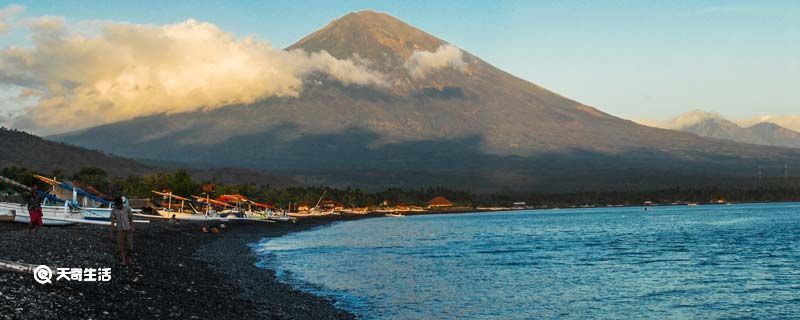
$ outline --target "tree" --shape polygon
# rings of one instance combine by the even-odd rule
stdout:
[[[79,170],[79,172],[72,176],[72,180],[87,184],[92,186],[99,190],[110,190],[110,183],[108,178],[108,174],[103,170],[99,168],[93,167],[84,167]]]
[[[174,194],[187,197],[193,194],[199,193],[199,184],[192,180],[191,176],[185,169],[180,169],[173,173],[170,180],[169,187]]]

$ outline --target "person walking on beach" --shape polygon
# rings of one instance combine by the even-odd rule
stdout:
[[[28,234],[31,235],[38,234],[38,230],[43,224],[43,214],[41,205],[42,201],[42,198],[39,192],[38,186],[35,184],[31,186],[31,192],[27,200],[27,206],[29,213],[29,220]]]
[[[133,233],[135,229],[132,210],[128,207],[124,205],[123,199],[117,196],[114,200],[114,206],[111,212],[111,223],[110,236],[113,240],[113,232],[115,228],[117,231],[117,244],[122,266],[132,264],[133,248]]]

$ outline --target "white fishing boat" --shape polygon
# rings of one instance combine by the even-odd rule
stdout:
[[[72,225],[80,222],[80,220],[84,220],[81,210],[72,208],[66,203],[62,206],[58,206],[42,205],[42,211],[43,217],[42,221],[44,226],[61,226]],[[0,217],[0,221],[23,223],[30,223],[30,216],[26,205],[16,203],[0,202]]]
[[[280,211],[282,212],[278,212],[270,211],[268,215],[267,214],[267,219],[277,221],[292,222],[296,221],[296,218],[289,216],[286,212]]]
[[[400,213],[388,213],[390,214],[385,214],[385,216],[390,217],[404,217],[406,216]]]
[[[76,192],[74,187],[72,190],[73,201],[64,200],[54,195],[39,191],[43,195],[44,199],[42,206],[42,224],[45,226],[62,226],[73,225],[79,223],[86,224],[107,225],[111,224],[109,220],[93,219],[86,219],[86,211],[76,205]],[[23,204],[7,202],[0,202],[0,222],[7,222],[30,223],[30,215],[27,209],[27,204]],[[0,175],[0,182],[9,184],[21,190],[31,192],[30,188]],[[147,223],[150,221],[134,220],[133,223]],[[40,176],[35,176],[38,178],[48,183],[47,179]],[[59,203],[63,203],[63,205],[55,205]]]
[[[216,215],[214,211],[201,212],[195,209],[191,204],[193,200],[172,194],[171,192],[164,192],[152,191],[154,194],[162,196],[167,202],[166,208],[155,210],[162,219],[171,219],[187,221],[214,221],[223,220],[220,216]],[[146,215],[140,214],[138,216],[143,217]],[[158,218],[158,216],[154,217],[151,218]],[[173,206],[173,200],[175,203]]]

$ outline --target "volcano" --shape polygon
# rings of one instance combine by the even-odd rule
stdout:
[[[148,116],[50,137],[51,139],[125,156],[205,166],[236,166],[289,174],[307,183],[371,188],[441,186],[478,191],[572,191],[605,188],[659,187],[728,181],[752,176],[760,164],[800,164],[800,150],[752,145],[700,137],[695,134],[647,127],[609,114],[557,94],[499,69],[471,54],[382,12],[362,11],[345,15],[287,48],[309,52],[325,51],[337,58],[362,61],[387,78],[385,86],[347,85],[320,74],[307,77],[298,97],[269,98],[248,105],[233,105],[213,110]]]

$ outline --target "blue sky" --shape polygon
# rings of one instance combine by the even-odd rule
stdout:
[[[285,47],[347,12],[368,9],[386,12],[458,46],[515,75],[612,114],[631,119],[664,119],[695,108],[718,111],[726,116],[741,118],[762,114],[800,114],[800,1],[445,1],[193,1],[189,2],[141,0],[124,2],[100,1],[48,1],[2,2],[0,7],[19,3],[27,8],[23,16],[61,15],[71,22],[96,19],[149,24],[170,24],[191,18],[212,23],[239,36],[253,35],[278,47]],[[16,31],[0,37],[0,46],[25,45],[25,33]]]

